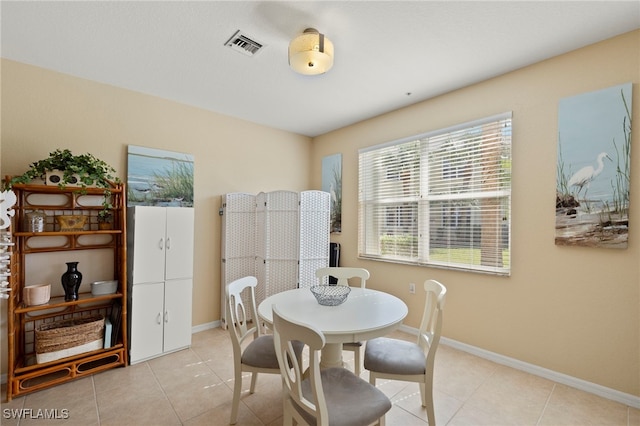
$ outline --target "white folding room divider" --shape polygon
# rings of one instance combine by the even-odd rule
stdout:
[[[290,191],[273,191],[254,195],[243,193],[230,193],[222,196],[222,220],[221,313],[222,325],[226,328],[225,286],[233,280],[249,275],[257,276],[256,301],[258,304],[267,297],[278,292],[299,287],[309,287],[315,280],[315,269],[329,265],[330,203],[330,194],[322,191],[304,191],[299,193]]]

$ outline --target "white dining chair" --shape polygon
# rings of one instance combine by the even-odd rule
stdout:
[[[364,356],[364,368],[369,371],[370,383],[375,386],[376,379],[386,379],[415,382],[419,382],[422,406],[426,408],[429,426],[435,426],[435,417],[433,399],[433,373],[435,356],[441,334],[443,313],[447,288],[436,280],[428,280],[424,282],[425,298],[425,305],[416,343],[386,337],[376,338],[367,341]]]
[[[384,425],[385,415],[392,407],[390,400],[382,391],[344,368],[334,368],[320,369],[320,352],[325,344],[325,337],[321,331],[309,324],[304,324],[283,316],[274,305],[273,310],[273,330],[278,362],[283,380],[283,426],[291,426],[295,420],[296,425],[335,426],[364,426],[374,424]],[[295,341],[303,342],[308,348],[308,363],[306,371],[299,361],[299,357],[291,343]]]
[[[242,372],[251,372],[250,394],[254,394],[258,373],[281,374],[277,359],[272,335],[262,334],[258,319],[255,298],[255,288],[257,284],[257,277],[248,276],[233,281],[226,286],[227,327],[230,333],[233,351],[234,373],[234,386],[230,424],[236,424],[238,416],[238,411],[242,386]],[[301,354],[304,345],[299,342],[294,345],[297,353]],[[246,307],[243,298],[248,302]]]
[[[327,285],[329,281],[329,277],[334,277],[337,281],[337,285],[342,285],[349,286],[348,280],[352,278],[359,278],[359,285],[362,289],[366,287],[366,282],[369,278],[370,274],[368,270],[362,268],[348,267],[324,267],[316,270],[316,276],[318,279],[320,285]],[[360,342],[343,343],[343,350],[354,352],[354,373],[359,376],[361,373],[361,367],[362,363],[361,358],[361,349],[364,343]]]

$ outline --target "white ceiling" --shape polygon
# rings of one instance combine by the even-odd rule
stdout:
[[[640,1],[495,1],[293,1],[259,2],[237,1],[130,1],[10,2],[1,2],[1,57],[187,104],[303,135],[316,136],[389,111],[433,97],[632,30],[640,28]],[[301,76],[288,69],[287,50],[289,41],[309,26],[319,29],[335,44],[334,68],[321,76]],[[266,46],[252,58],[223,45],[238,29]]]

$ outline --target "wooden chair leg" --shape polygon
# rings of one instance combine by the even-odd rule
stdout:
[[[294,418],[293,419],[293,414],[292,412],[293,408],[291,405],[291,401],[287,400],[286,399],[284,403],[283,418],[283,426],[293,426]]]
[[[255,387],[256,387],[258,373],[257,372],[253,372],[251,376],[250,392],[252,395],[255,391]]]
[[[421,384],[421,391],[423,402],[423,406],[426,407],[429,426],[435,426],[435,413],[434,408],[433,393],[432,378],[430,377],[426,383]]]
[[[236,371],[234,375],[234,385],[233,394],[232,407],[230,419],[230,424],[233,425],[237,423],[240,396],[242,385],[242,375],[241,371]]]

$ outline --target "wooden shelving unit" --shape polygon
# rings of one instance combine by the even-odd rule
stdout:
[[[113,214],[111,230],[98,230],[98,216],[105,188],[89,188],[67,187],[63,189],[55,186],[24,184],[16,184],[11,187],[17,198],[12,226],[13,243],[11,260],[10,293],[7,312],[8,349],[7,401],[22,395],[112,368],[126,366],[128,362],[127,323],[126,222],[125,185],[118,183],[109,187]],[[118,280],[118,290],[113,294],[95,296],[90,292],[80,293],[78,300],[66,301],[64,296],[51,297],[47,304],[32,306],[27,306],[22,299],[23,288],[28,281],[27,258],[33,255],[78,250],[89,251],[90,255],[101,256],[104,249],[113,252],[113,275],[100,278],[104,280]],[[98,314],[108,318],[115,316],[118,333],[116,339],[109,347],[44,363],[37,363],[35,349],[35,331],[40,325],[57,320],[90,316]],[[88,222],[82,231],[61,232],[56,220],[57,215],[88,215]],[[40,209],[45,215],[44,232],[30,232],[26,223],[27,213]]]

